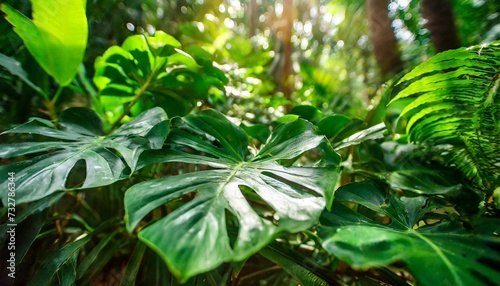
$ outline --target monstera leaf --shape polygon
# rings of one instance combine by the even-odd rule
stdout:
[[[484,45],[465,48],[440,53],[417,67],[401,79],[396,87],[401,89],[391,103],[398,101],[406,104],[400,116],[407,119],[406,130],[409,140],[431,146],[447,161],[448,165],[456,167],[463,171],[468,177],[474,179],[479,185],[486,186],[490,185],[497,186],[500,182],[500,157],[498,152],[500,144],[500,98],[498,90],[500,85],[500,40],[488,46]]]
[[[97,58],[95,62],[95,71],[94,82],[100,91],[101,102],[107,109],[107,113],[112,115],[110,119],[114,121],[119,120],[122,114],[126,115],[130,112],[135,115],[142,110],[154,106],[159,106],[165,109],[170,116],[179,115],[184,115],[193,107],[197,100],[207,99],[209,87],[213,85],[223,89],[222,81],[225,81],[225,77],[220,70],[215,68],[210,60],[194,58],[180,49],[181,45],[175,38],[158,30],[154,36],[135,35],[128,37],[121,46],[113,46],[106,51],[103,56]]]
[[[456,222],[446,221],[428,226],[421,226],[417,224],[435,205],[422,197],[407,197],[397,198],[392,194],[386,203],[385,195],[372,182],[364,181],[343,186],[336,191],[336,197],[331,212],[326,212],[322,215],[319,235],[324,240],[323,247],[331,254],[345,261],[355,268],[364,269],[387,266],[400,260],[407,265],[410,272],[421,285],[495,285],[500,278],[498,267],[500,260],[500,240],[491,233],[477,233],[463,228]],[[390,218],[390,224],[378,223],[343,205],[342,202],[356,203]]]
[[[380,123],[367,128],[366,123],[359,119],[352,119],[344,115],[339,115],[339,114],[324,116],[322,112],[315,107],[306,105],[300,105],[293,108],[290,113],[281,118],[289,118],[292,116],[297,116],[315,124],[319,133],[325,135],[330,141],[335,150],[339,150],[350,146],[359,144],[365,141],[379,139],[383,138],[386,128],[384,123]]]
[[[35,118],[26,123],[3,133],[25,133],[41,135],[55,139],[54,141],[5,144],[0,144],[0,158],[8,158],[50,151],[41,155],[0,168],[4,173],[15,172],[16,192],[16,202],[21,203],[33,201],[43,198],[59,190],[68,190],[67,183],[69,174],[79,161],[85,161],[85,177],[81,189],[106,185],[127,177],[136,169],[136,164],[139,156],[144,150],[161,148],[168,131],[168,123],[166,114],[162,109],[156,108],[143,113],[132,121],[125,124],[109,135],[104,135],[102,129],[102,120],[92,111],[85,108],[69,108],[62,113],[59,123],[60,129],[56,128],[53,123],[45,119]]]
[[[32,0],[31,2],[33,9],[33,20],[28,18],[7,4],[1,4],[1,10],[7,14],[6,19],[14,26],[14,30],[21,38],[29,51],[44,70],[55,79],[58,84],[62,86],[68,85],[76,74],[81,63],[85,52],[87,42],[88,30],[85,8],[86,1],[78,0],[54,0],[50,1],[40,0]]]
[[[301,119],[278,126],[272,133],[264,146],[253,156],[249,153],[248,139],[245,132],[216,111],[207,110],[183,118],[175,122],[165,145],[169,148],[140,158],[148,164],[160,162],[182,162],[208,166],[209,169],[143,182],[133,186],[125,193],[126,221],[127,228],[131,233],[146,215],[155,209],[175,199],[188,194],[195,197],[162,218],[139,230],[139,238],[158,253],[166,262],[171,272],[184,281],[195,275],[213,269],[224,262],[244,260],[272,241],[282,231],[297,232],[308,228],[316,223],[322,210],[330,204],[338,174],[339,157],[331,148],[324,136],[317,135],[312,124]],[[323,151],[325,159],[309,167],[290,166],[291,162],[304,153],[315,148]]]

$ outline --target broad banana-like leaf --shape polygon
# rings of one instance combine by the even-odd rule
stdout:
[[[386,201],[385,195],[372,183],[366,181],[343,186],[336,191],[336,197],[331,212],[323,212],[318,233],[323,240],[323,247],[331,254],[349,263],[352,267],[364,270],[373,267],[384,267],[398,261],[404,262],[418,283],[422,285],[494,285],[500,281],[500,273],[497,268],[500,263],[500,240],[491,233],[466,230],[456,222],[446,220],[436,224],[422,227],[417,223],[436,206],[422,197],[406,197],[398,198],[392,194]],[[390,224],[378,223],[343,205],[342,202],[354,202],[390,218]]]
[[[338,168],[339,158],[323,136],[315,134],[313,124],[301,119],[280,125],[274,130],[265,144],[254,156],[250,155],[247,136],[243,130],[232,123],[221,114],[213,110],[206,110],[183,118],[174,123],[166,144],[168,149],[141,157],[142,164],[162,162],[182,162],[209,166],[209,169],[151,180],[134,185],[125,193],[126,223],[127,229],[132,232],[146,215],[155,209],[186,194],[195,195],[193,199],[174,210],[167,215],[145,227],[139,229],[139,238],[158,253],[166,262],[171,272],[183,282],[193,276],[213,269],[224,262],[244,260],[269,243],[282,231],[297,232],[308,228],[316,223],[322,210],[329,205],[333,197],[333,191],[339,172]],[[279,163],[290,161],[315,148],[322,150],[325,155],[323,160],[310,167],[284,166]],[[238,229],[234,236],[228,234],[228,226]]]
[[[88,188],[107,185],[127,177],[136,170],[136,164],[140,154],[147,149],[160,149],[168,132],[168,124],[166,113],[160,108],[156,108],[143,113],[132,121],[125,124],[109,135],[104,135],[102,129],[102,121],[92,110],[84,108],[69,108],[62,113],[59,123],[60,129],[56,128],[52,122],[39,118],[33,118],[28,122],[3,133],[26,133],[40,135],[56,139],[51,141],[41,142],[31,142],[7,144],[0,144],[0,158],[6,158],[52,151],[23,161],[0,167],[1,172],[15,172],[16,194],[16,202],[21,203],[35,201],[45,197],[59,190],[68,190],[67,184],[68,176],[76,164],[82,160],[86,162],[85,177],[81,188]]]
[[[500,182],[500,157],[499,153],[500,139],[500,97],[498,92],[500,84],[500,40],[489,45],[476,46],[443,52],[423,63],[407,74],[398,82],[397,86],[404,87],[391,102],[406,100],[408,103],[399,116],[407,118],[406,130],[409,140],[438,147],[441,156],[446,160],[449,165],[457,167],[481,186],[496,185]]]
[[[44,70],[55,79],[58,84],[62,86],[68,85],[74,77],[83,59],[86,47],[88,34],[88,29],[87,20],[85,12],[85,5],[86,1],[80,0],[53,0],[49,1],[41,0],[32,0],[33,20],[30,19],[5,3],[1,5],[1,10],[7,15],[6,19],[14,26],[14,30],[21,38],[29,51]]]

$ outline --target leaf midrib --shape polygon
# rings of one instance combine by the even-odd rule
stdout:
[[[443,262],[446,266],[453,277],[455,284],[453,285],[463,285],[453,265],[446,256],[440,248],[440,247],[435,244],[424,235],[420,234],[417,230],[411,229],[404,230],[406,231],[393,229],[386,226],[381,226],[375,225],[371,227],[381,228],[388,231],[400,234],[412,234],[419,238],[432,248]]]
[[[463,285],[453,265],[439,247],[426,237],[417,232],[416,230],[411,229],[407,232],[413,234],[422,240],[430,246],[436,253],[441,259],[449,270],[456,284],[454,285]]]
[[[234,170],[224,182],[218,190],[217,189],[216,196],[218,197],[225,189],[225,188],[242,168],[247,164],[249,163],[245,162],[240,162],[235,168]]]

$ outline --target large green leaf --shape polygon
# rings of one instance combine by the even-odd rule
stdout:
[[[427,168],[415,168],[413,169],[398,170],[389,173],[387,177],[387,181],[393,189],[401,189],[410,191],[419,194],[449,194],[456,193],[462,190],[462,185],[455,180],[451,180],[444,170],[440,172],[439,171]]]
[[[498,184],[500,180],[500,157],[498,152],[500,144],[500,98],[498,90],[500,83],[500,41],[487,45],[475,46],[440,53],[417,67],[401,79],[396,87],[401,90],[391,102],[408,102],[401,113],[401,117],[407,117],[406,130],[409,140],[434,146],[441,146],[438,151],[450,166],[456,166],[480,185],[485,186]]]
[[[75,241],[69,243],[60,249],[51,252],[45,260],[41,267],[38,269],[28,285],[51,285],[51,282],[57,274],[61,274],[63,277],[67,275],[67,272],[71,270],[67,268],[73,268],[73,273],[76,274],[75,268],[76,266],[76,256],[80,250],[92,237],[92,235],[82,235],[82,237]],[[66,278],[74,281],[74,274],[73,277],[68,277]],[[70,285],[67,280],[65,285]]]
[[[61,248],[56,246],[48,253],[39,267],[27,285],[39,286],[37,285],[73,285],[75,281],[77,273],[77,265],[79,253],[85,245],[97,236],[112,227],[117,227],[117,219],[113,219],[104,222],[91,232],[89,233],[82,233],[72,241],[70,241]],[[108,247],[108,249],[115,249],[120,246]],[[98,261],[94,264],[98,264],[102,261]],[[93,255],[91,251],[90,260]]]
[[[13,58],[12,58],[0,53],[0,66],[2,66],[7,69],[10,73],[17,76],[22,80],[29,86],[36,91],[41,94],[48,98],[44,91],[37,86],[32,82],[29,80],[28,75],[19,62]]]
[[[498,266],[500,262],[500,240],[491,233],[482,233],[472,230],[466,230],[456,222],[446,221],[428,226],[420,226],[419,222],[435,205],[421,197],[410,198],[406,197],[398,198],[392,194],[387,201],[385,195],[372,183],[366,182],[348,184],[337,190],[334,204],[331,212],[325,212],[322,216],[319,234],[324,241],[323,246],[328,252],[345,261],[355,268],[364,269],[387,266],[398,261],[403,261],[417,281],[423,285],[492,285],[500,281]],[[378,223],[361,214],[343,205],[342,202],[356,203],[391,219],[389,224]]]
[[[35,134],[53,138],[53,141],[0,144],[0,157],[5,158],[51,151],[35,157],[6,166],[1,166],[0,171],[5,172],[16,172],[16,203],[22,203],[38,200],[60,190],[73,189],[67,185],[69,174],[79,161],[85,161],[85,168],[82,188],[88,188],[106,185],[127,177],[136,169],[136,164],[140,154],[146,149],[160,149],[168,132],[168,123],[165,112],[159,108],[150,110],[140,115],[132,121],[125,124],[109,135],[104,135],[102,129],[102,120],[92,111],[85,108],[69,108],[62,113],[59,123],[60,129],[56,128],[52,122],[38,118],[33,118],[28,122],[3,133],[24,133]]]
[[[209,87],[213,85],[223,89],[222,79],[225,79],[224,75],[213,73],[216,69],[209,60],[202,61],[192,57],[180,49],[181,45],[175,38],[161,31],[157,31],[154,36],[135,35],[128,37],[121,46],[113,46],[106,51],[103,56],[97,58],[95,62],[95,71],[94,82],[98,88],[103,106],[112,114],[110,119],[114,121],[120,118],[121,114],[131,111],[134,116],[138,111],[154,106],[159,106],[165,109],[170,116],[179,115],[184,115],[193,107],[197,100],[207,99]]]
[[[23,40],[27,48],[43,69],[55,79],[57,83],[63,86],[67,85],[71,82],[78,70],[79,66],[82,62],[87,43],[88,31],[87,19],[85,13],[85,7],[86,1],[82,0],[53,0],[49,1],[41,0],[32,0],[33,20],[31,20],[7,4],[2,4],[1,9],[7,15],[6,19],[14,26],[14,30]]]
[[[242,129],[233,124],[221,114],[211,109],[181,118],[176,122],[166,142],[168,149],[141,157],[144,164],[163,162],[182,162],[209,166],[208,170],[193,172],[140,183],[130,188],[125,195],[126,219],[128,231],[133,231],[144,217],[154,209],[186,194],[195,194],[195,198],[145,228],[140,229],[139,238],[156,251],[166,262],[171,272],[184,281],[197,274],[211,270],[224,262],[244,260],[270,242],[282,231],[297,232],[308,228],[315,224],[322,210],[330,204],[338,174],[339,157],[331,148],[324,136],[317,135],[312,124],[301,119],[278,126],[255,156],[250,156],[247,136]],[[294,159],[315,148],[323,150],[325,160],[308,167],[291,166],[285,167],[279,163]],[[226,224],[239,228],[234,237],[228,234]],[[189,152],[193,149],[199,153]]]
[[[356,145],[368,140],[373,140],[383,138],[386,128],[384,123],[380,123],[367,128],[366,123],[359,119],[352,119],[346,116],[337,114],[333,115],[323,116],[323,113],[315,107],[306,105],[300,105],[293,108],[290,113],[277,120],[282,123],[295,120],[299,117],[309,121],[315,124],[319,133],[325,135],[332,143],[332,145],[335,150],[339,150],[354,145]]]

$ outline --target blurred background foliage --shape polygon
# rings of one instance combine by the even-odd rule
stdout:
[[[224,89],[210,88],[206,97],[196,98],[195,109],[214,108],[223,113],[243,120],[244,125],[274,123],[288,113],[296,114],[313,122],[321,129],[321,123],[341,122],[339,132],[327,136],[332,143],[338,143],[359,131],[386,120],[387,127],[398,127],[397,119],[404,105],[392,104],[386,110],[386,105],[401,86],[392,87],[402,75],[442,50],[436,47],[439,28],[451,23],[455,30],[447,35],[454,38],[445,49],[485,43],[500,39],[500,0],[444,0],[440,1],[380,0],[283,0],[279,1],[261,0],[142,0],[87,0],[87,15],[89,23],[89,38],[84,63],[73,86],[64,90],[57,107],[58,112],[73,106],[92,106],[94,61],[113,45],[122,45],[127,37],[138,34],[153,35],[160,30],[170,34],[182,44],[182,49],[195,57],[209,55],[217,68],[223,71],[229,80]],[[385,142],[362,142],[362,148],[346,147],[339,151],[343,158],[341,185],[363,178],[379,179],[397,191],[411,185],[425,185],[408,193],[422,194],[447,193],[460,212],[478,214],[478,205],[484,198],[478,196],[469,180],[451,169],[444,170],[442,162],[426,149],[419,149],[405,138],[390,134]],[[25,122],[32,116],[44,117],[42,100],[28,85],[0,66],[0,132]],[[0,53],[18,60],[33,83],[53,95],[58,88],[32,57],[10,25],[1,17],[0,22]],[[257,255],[249,260],[234,285],[243,285],[267,279],[269,283],[288,279],[278,267],[269,267],[268,272],[254,272],[254,268],[267,268],[270,262]],[[74,202],[107,206],[89,211],[96,223],[122,214],[121,197],[112,191],[108,202],[90,191],[84,201],[75,197]],[[378,279],[378,272],[350,273],[346,265],[338,261],[331,262],[323,250],[309,247],[301,250],[312,256],[324,266],[340,269],[357,282],[366,279]],[[169,276],[164,264],[151,250],[146,250],[143,268]],[[31,12],[30,0],[4,0],[29,17]],[[448,4],[448,22],[436,24],[435,19],[443,13],[431,5],[437,2]],[[116,269],[108,265],[98,278],[108,282],[113,280]],[[293,234],[286,240],[302,246],[311,240],[302,234]],[[364,134],[373,139],[381,139],[383,130],[374,129],[372,134]],[[144,276],[138,285],[153,285],[154,277]],[[175,165],[161,172],[167,173],[182,172],[182,167]],[[111,189],[125,190],[132,182],[120,182]],[[60,214],[72,212],[73,205],[63,205]],[[127,244],[130,238],[117,236],[118,243]],[[313,105],[320,110],[303,108],[297,105]],[[256,138],[260,141],[258,132],[261,125],[255,125]],[[138,177],[151,175],[145,171]],[[116,265],[123,262],[117,257]]]
[[[144,33],[153,35],[156,30],[162,30],[178,39],[188,52],[191,46],[203,48],[230,78],[224,94],[214,90],[208,100],[198,103],[199,107],[212,106],[227,114],[256,123],[268,123],[291,110],[294,105],[315,105],[327,114],[341,113],[354,117],[364,117],[367,110],[374,108],[378,101],[377,91],[384,81],[396,73],[414,67],[436,53],[422,10],[428,1],[390,0],[379,1],[382,11],[374,10],[369,1],[362,0],[346,1],[310,0],[306,1],[230,0],[189,0],[175,1],[145,0],[87,0],[87,12],[90,32],[88,48],[84,62],[87,75],[94,74],[94,60],[112,45],[121,45],[127,36]],[[500,2],[492,0],[453,0],[447,1],[451,6],[459,44],[465,46],[496,40],[500,37]],[[0,72],[0,121],[4,130],[6,123],[23,123],[29,116],[37,114],[40,102],[30,89],[2,68]],[[50,81],[34,62],[9,24],[1,18],[0,50],[4,54],[19,60],[35,84],[50,89]],[[384,69],[374,56],[374,45],[388,34],[383,26],[386,16],[398,46],[385,45],[384,49],[397,49],[391,52],[396,63]],[[66,90],[64,104],[70,106],[91,105],[86,95]],[[9,4],[29,16],[31,9],[29,0],[6,0]]]

